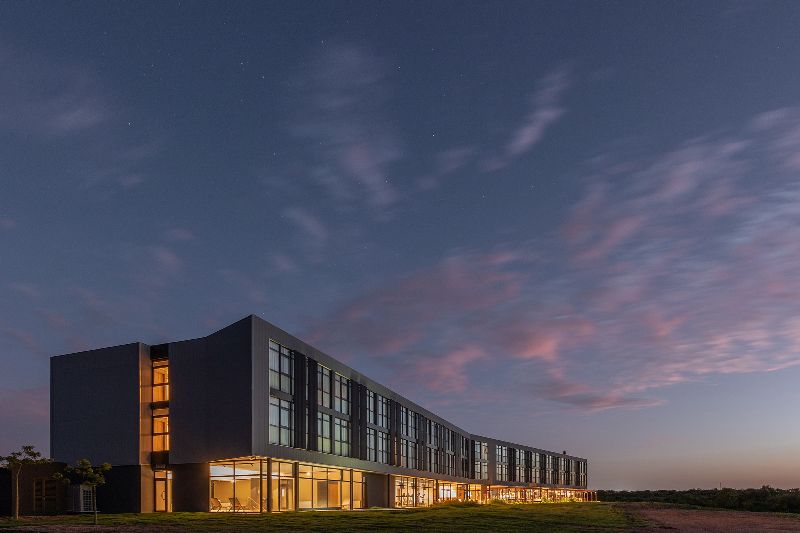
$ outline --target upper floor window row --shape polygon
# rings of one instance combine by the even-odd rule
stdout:
[[[382,428],[389,428],[389,399],[370,390],[367,390],[367,409],[368,421]]]
[[[326,367],[318,364],[317,371],[317,391],[318,405],[333,409],[343,414],[350,414],[350,407],[349,380],[342,375],[332,371]]]
[[[270,387],[292,395],[294,391],[294,359],[292,351],[270,339],[269,344],[269,371]]]

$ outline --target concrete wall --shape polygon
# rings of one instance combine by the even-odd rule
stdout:
[[[140,465],[141,430],[140,369],[144,360],[149,360],[148,347],[138,342],[125,345],[60,356],[51,358],[51,457],[57,461],[73,464],[78,460],[85,458],[96,464],[107,462],[113,465]]]
[[[252,383],[252,323],[249,317],[204,338],[173,343],[169,347],[170,383],[170,464],[197,463],[215,459],[225,459],[252,455],[252,412],[253,406]]]

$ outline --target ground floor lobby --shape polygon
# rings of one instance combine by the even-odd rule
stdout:
[[[523,503],[569,501],[592,501],[596,499],[594,491],[570,488],[493,486],[477,483],[460,483],[421,477],[391,475],[345,468],[268,458],[244,458],[196,465],[194,473],[181,472],[181,465],[154,471],[153,482],[154,510],[164,512],[175,510],[195,511],[256,513],[304,510],[354,510],[373,507],[409,508],[430,506],[439,502],[460,501]]]

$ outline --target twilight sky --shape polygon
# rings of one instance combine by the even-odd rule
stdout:
[[[30,442],[48,451],[49,355],[139,340],[150,343],[203,336],[252,312],[288,330],[468,430],[589,458],[592,488],[677,488],[725,486],[800,486],[800,385],[800,3],[791,1],[671,2],[402,2],[217,3],[0,2],[0,450],[0,454]]]

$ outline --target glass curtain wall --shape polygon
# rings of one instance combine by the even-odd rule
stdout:
[[[262,462],[258,460],[252,461],[236,461],[221,463],[215,463],[210,466],[210,495],[209,510],[217,512],[225,511],[232,512],[258,512],[265,508],[266,503],[262,498],[262,487],[261,476]]]
[[[210,465],[210,496],[209,509],[213,512],[268,512],[270,502],[273,511],[292,511],[298,509],[363,509],[364,493],[363,472],[347,469],[333,468],[273,460],[237,460],[217,462]]]
[[[394,503],[395,507],[403,508],[416,507],[424,507],[432,505],[435,501],[436,481],[431,479],[401,476],[393,476],[394,480]]]

